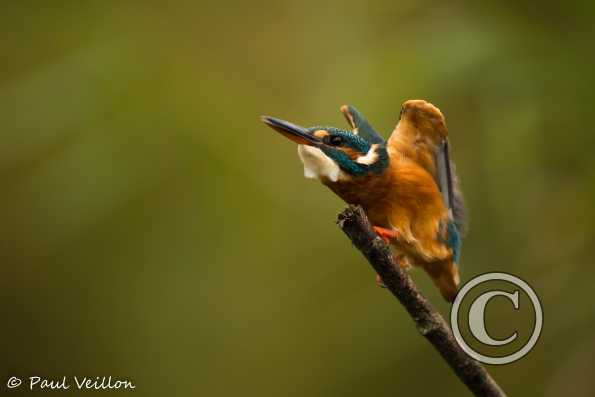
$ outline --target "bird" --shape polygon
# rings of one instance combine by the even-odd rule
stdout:
[[[275,117],[261,116],[262,121],[277,132],[298,144],[298,155],[303,164],[305,178],[317,179],[347,203],[361,206],[378,236],[390,246],[399,265],[403,268],[420,267],[427,273],[446,301],[454,302],[460,281],[459,268],[462,238],[466,231],[466,211],[454,164],[450,157],[450,149],[445,119],[439,108],[424,100],[415,99],[402,103],[397,124],[389,138],[385,140],[356,108],[350,105],[343,105],[340,109],[351,129],[323,126],[303,127]],[[377,284],[384,286],[380,277],[376,276]]]

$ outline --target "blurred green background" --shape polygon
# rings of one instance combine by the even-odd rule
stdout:
[[[467,395],[462,385],[424,339],[418,336],[407,314],[387,292],[374,286],[374,273],[333,222],[344,203],[316,182],[304,179],[294,145],[261,124],[258,115],[269,114],[304,124],[346,125],[337,108],[346,102],[357,106],[386,137],[396,123],[402,100],[425,98],[439,106],[447,117],[453,150],[471,214],[471,228],[463,248],[462,281],[489,270],[509,271],[527,280],[540,295],[545,313],[544,333],[534,351],[516,364],[488,368],[509,395],[584,396],[595,394],[595,309],[591,294],[595,280],[593,253],[595,230],[595,132],[590,124],[595,104],[594,2],[458,1],[371,1],[233,2],[4,2],[0,8],[0,150],[1,358],[2,394],[9,376],[112,376],[134,380],[137,396],[318,396]],[[422,272],[412,272],[422,290],[446,316],[449,308]],[[126,392],[84,392],[84,395],[121,395]]]

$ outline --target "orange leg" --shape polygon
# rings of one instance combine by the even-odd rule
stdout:
[[[381,277],[377,274],[376,277],[376,282],[377,286],[383,288],[387,288],[383,281]]]
[[[378,234],[377,235],[385,241],[385,243],[389,244],[391,239],[397,239],[399,238],[399,234],[396,230],[392,229],[382,228],[384,227],[373,226],[374,231]]]

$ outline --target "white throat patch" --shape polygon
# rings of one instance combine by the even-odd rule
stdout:
[[[378,161],[379,156],[376,150],[379,145],[377,144],[373,144],[365,156],[359,156],[356,160],[357,163],[365,165],[369,165],[373,164],[377,161]]]
[[[311,146],[303,145],[298,145],[298,154],[304,166],[304,177],[314,179],[328,178],[330,181],[335,182],[344,177],[344,173],[334,161],[327,156],[319,149]]]

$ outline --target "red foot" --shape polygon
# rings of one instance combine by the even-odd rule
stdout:
[[[387,288],[383,281],[381,277],[377,274],[376,277],[376,283],[379,287],[383,288]]]
[[[385,241],[385,243],[389,244],[391,239],[397,239],[399,235],[398,236],[398,232],[392,229],[382,228],[384,227],[373,226],[374,231],[378,234],[377,235]]]

